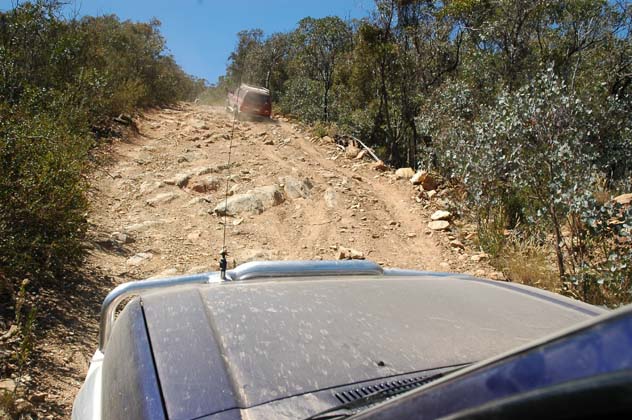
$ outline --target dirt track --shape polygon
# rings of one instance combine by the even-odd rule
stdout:
[[[227,243],[232,262],[240,263],[254,259],[336,259],[338,246],[349,247],[362,252],[370,259],[387,266],[433,270],[446,270],[442,253],[434,239],[425,234],[428,215],[411,198],[410,183],[394,181],[391,173],[380,173],[372,170],[370,161],[348,160],[335,145],[313,143],[308,135],[291,123],[277,122],[237,122],[233,143],[230,188],[241,194],[257,187],[306,181],[313,186],[303,197],[293,198],[286,193],[282,204],[265,209],[261,214],[242,213],[228,219]],[[95,184],[98,193],[91,221],[104,236],[119,232],[128,237],[112,238],[120,247],[117,252],[105,252],[94,255],[95,262],[110,269],[113,276],[124,280],[145,278],[159,275],[216,270],[222,243],[222,218],[209,212],[224,199],[230,133],[232,120],[221,108],[195,106],[180,111],[166,110],[148,114],[139,122],[141,136],[116,148],[115,164]],[[325,200],[326,189],[331,200]]]
[[[92,178],[90,226],[91,249],[83,282],[71,284],[66,297],[51,296],[51,307],[43,308],[43,344],[37,351],[36,386],[45,393],[42,407],[52,417],[69,416],[73,400],[84,378],[97,341],[99,305],[108,290],[122,282],[147,278],[217,270],[222,241],[223,218],[213,214],[213,207],[223,202],[232,120],[222,108],[184,104],[180,108],[151,111],[136,120],[140,134],[113,144],[107,154],[109,162],[96,171]],[[406,180],[396,180],[392,172],[375,172],[370,160],[348,159],[338,146],[313,137],[296,125],[288,122],[237,122],[233,144],[230,188],[237,195],[262,186],[278,185],[283,194],[280,204],[266,207],[261,214],[244,213],[227,219],[227,245],[231,265],[257,259],[337,259],[340,247],[352,248],[384,266],[439,271],[471,272],[481,275],[482,262],[471,262],[468,252],[449,246],[449,238],[454,239],[459,234],[432,232],[426,227],[435,204],[415,201],[413,186]],[[300,195],[287,190],[293,184],[299,185]]]

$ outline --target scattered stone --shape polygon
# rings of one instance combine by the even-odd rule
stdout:
[[[3,391],[9,393],[14,393],[16,388],[16,384],[14,380],[9,378],[10,379],[6,379],[0,380],[0,391]]]
[[[178,270],[175,268],[170,268],[163,271],[156,275],[149,278],[150,279],[154,279],[165,278],[174,276],[178,274]]]
[[[413,232],[407,234],[408,239],[409,238],[414,238],[418,235],[415,233],[411,233]]]
[[[447,221],[443,220],[436,220],[438,221],[433,221],[428,223],[428,227],[432,230],[438,231],[447,230],[451,224]]]
[[[155,196],[147,200],[146,199],[146,204],[150,206],[152,206],[166,204],[172,201],[177,198],[177,194],[176,194],[172,192],[168,192],[166,193],[162,193]]]
[[[274,140],[271,138],[267,138],[265,139],[263,144],[266,145],[274,145]]]
[[[134,266],[138,266],[144,263],[149,260],[153,257],[153,254],[149,253],[139,253],[131,257],[126,261],[127,265]]]
[[[364,253],[361,252],[352,248],[338,247],[338,251],[337,258],[339,260],[343,260],[348,259],[346,260],[357,259],[365,259]]]
[[[19,332],[19,329],[17,325],[14,324],[10,326],[8,331],[1,336],[0,337],[0,341],[6,341],[10,339],[14,336]]]
[[[452,216],[452,214],[448,211],[442,210],[438,210],[431,215],[431,221],[449,220]]]
[[[285,198],[278,185],[273,185],[269,186],[265,186],[256,188],[247,192],[247,194],[251,194],[261,201],[265,209],[278,205],[284,202]]]
[[[331,143],[331,144],[335,143],[334,139],[329,136],[325,136],[321,138],[323,139],[322,140],[327,143]]]
[[[434,190],[438,187],[438,183],[434,177],[426,171],[422,170],[413,175],[410,179],[410,182],[414,185],[420,185],[426,191]]]
[[[437,191],[433,189],[433,190],[426,191],[425,193],[428,199],[432,199],[437,193]]]
[[[257,249],[247,251],[247,252],[241,255],[239,259],[239,263],[241,264],[253,261],[264,261],[275,260],[279,257],[276,251]]]
[[[135,232],[142,231],[150,227],[165,223],[162,221],[153,221],[149,220],[144,222],[130,225],[124,227],[124,231],[129,232]]]
[[[427,175],[428,174],[427,171],[422,170],[416,173],[410,178],[410,182],[414,185],[418,185],[421,184],[423,177],[424,179]]]
[[[632,193],[627,193],[618,196],[614,198],[614,201],[622,205],[628,205],[632,204]]]
[[[450,242],[450,246],[453,248],[460,249],[462,250],[466,248],[465,247],[460,241],[455,239]]]
[[[186,273],[187,274],[198,274],[207,272],[212,271],[209,267],[205,266],[193,266],[195,267],[191,267]]]
[[[408,179],[412,178],[415,174],[415,173],[412,168],[408,167],[406,168],[401,168],[397,169],[395,173],[396,179]]]
[[[311,189],[313,188],[313,184],[309,178],[305,178],[301,180],[299,180],[293,177],[287,176],[280,178],[280,181],[283,185],[284,190],[287,196],[292,199],[303,198],[309,198],[311,195]]]
[[[164,181],[168,185],[175,185],[181,188],[185,187],[189,181],[192,175],[188,173],[181,173],[176,175],[171,179]]]
[[[241,224],[241,222],[242,224],[244,220],[243,218],[240,218],[236,219],[232,222],[233,226],[237,226]]]
[[[205,122],[201,121],[191,121],[190,124],[193,127],[197,129],[204,130],[208,130],[210,129],[208,125]]]
[[[355,145],[351,144],[345,149],[345,156],[350,159],[354,159],[355,158],[359,155],[360,151]]]
[[[334,189],[330,187],[325,191],[324,195],[324,199],[327,207],[330,208],[335,208],[337,205],[337,194],[335,190]]]
[[[388,169],[384,162],[380,160],[378,161],[376,161],[373,165],[373,169],[377,171],[382,172],[386,171]]]
[[[438,186],[438,181],[429,174],[424,178],[424,179],[421,184],[421,185],[426,191],[435,190]]]
[[[217,169],[214,167],[200,167],[195,169],[194,168],[193,172],[195,175],[200,176],[215,172],[217,172]]]
[[[222,200],[213,210],[216,215],[221,216],[227,215],[232,216],[246,212],[254,214],[261,214],[264,210],[264,206],[260,199],[256,195],[248,193],[243,194],[237,194],[230,197],[226,200]]]
[[[220,180],[215,177],[211,176],[206,178],[192,181],[188,186],[191,190],[200,193],[206,193],[212,191],[217,191],[221,185]]]
[[[238,185],[234,185],[229,189],[228,194],[230,196],[231,196],[238,193],[240,189],[240,186]]]
[[[120,244],[126,244],[134,242],[134,239],[128,234],[120,232],[113,232],[110,236],[111,240],[112,240]]]
[[[36,404],[41,404],[45,402],[47,400],[48,394],[47,394],[43,392],[35,392],[30,395],[29,399],[31,403]]]
[[[159,188],[161,184],[160,182],[146,182],[148,181],[141,183],[139,190],[141,194],[144,194],[152,192]]]
[[[199,231],[194,231],[196,232],[192,232],[187,235],[187,239],[193,241],[195,241],[201,237],[201,232]]]
[[[479,254],[471,256],[470,260],[474,262],[479,262],[483,260],[488,259],[489,256],[485,253],[480,253],[482,254]]]
[[[494,272],[489,273],[488,278],[494,280],[504,280],[504,275],[502,272],[496,271]]]

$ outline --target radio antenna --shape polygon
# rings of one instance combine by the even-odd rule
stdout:
[[[227,221],[227,212],[228,214],[227,204],[229,189],[229,184],[231,176],[231,161],[232,147],[234,135],[237,116],[239,108],[239,96],[241,85],[241,78],[240,76],[239,86],[236,92],[236,104],[233,110],[233,117],[232,126],[229,144],[228,159],[227,168],[228,172],[226,180],[225,196],[224,211],[223,236],[223,241],[222,248],[220,252],[220,261],[219,265],[220,271],[220,276],[222,280],[226,280],[227,260],[228,253],[226,245]]]

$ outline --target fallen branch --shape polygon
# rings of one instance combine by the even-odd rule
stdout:
[[[377,156],[372,150],[372,149],[367,146],[360,140],[352,136],[347,136],[350,138],[361,145],[371,156],[376,162],[380,162],[382,160],[377,157]]]

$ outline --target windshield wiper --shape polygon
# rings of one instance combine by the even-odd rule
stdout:
[[[457,370],[462,369],[460,366],[459,368],[446,372],[439,373],[431,376],[423,377],[413,381],[399,385],[392,386],[388,388],[380,390],[359,398],[334,407],[315,414],[304,420],[323,420],[344,419],[356,414],[363,408],[373,405],[403,393],[422,386]]]

